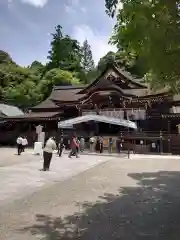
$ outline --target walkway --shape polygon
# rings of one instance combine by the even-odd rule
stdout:
[[[35,156],[30,153],[25,153],[20,156],[13,155],[5,156],[4,159],[0,160],[0,180],[1,184],[0,191],[0,206],[8,201],[12,201],[16,199],[19,199],[27,195],[37,191],[52,184],[56,182],[63,181],[68,178],[78,174],[85,171],[110,159],[105,157],[93,158],[90,156],[82,156],[78,159],[74,158],[69,159],[67,154],[60,158],[54,154],[52,161],[51,167],[51,171],[47,172],[41,172],[43,162],[41,156]]]
[[[138,158],[134,159],[93,156],[83,156],[79,159],[68,159],[66,155],[61,159],[54,157],[51,172],[39,172],[38,170],[41,166],[40,158],[30,155],[26,154],[26,161],[0,168],[0,180],[4,190],[1,194],[0,229],[0,240],[45,240],[49,239],[54,240],[70,240],[74,239],[83,240],[101,239],[106,240],[115,240],[119,239],[126,240],[167,240],[171,239],[175,240],[179,240],[180,232],[180,210],[179,206],[180,192],[180,160],[171,158],[158,158],[154,156],[148,159]]]

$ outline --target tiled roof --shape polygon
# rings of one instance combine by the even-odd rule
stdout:
[[[85,95],[81,94],[78,94],[79,90],[80,89],[74,88],[76,89],[64,89],[64,90],[62,89],[54,90],[52,96],[50,97],[52,100],[56,100],[57,102],[57,100],[61,102],[70,102],[77,101],[83,97]]]
[[[42,119],[52,118],[59,117],[57,116],[61,113],[59,112],[37,112],[39,113],[33,112],[32,112],[22,115],[11,117],[5,117],[2,119],[7,120],[34,120],[32,119],[37,120],[35,119],[39,120],[37,119],[41,120],[40,119],[44,120]]]
[[[23,115],[24,114],[18,107],[12,106],[5,104],[0,104],[0,115],[11,116]]]
[[[66,102],[71,102],[76,101],[82,97],[84,96],[81,94],[76,94],[84,87],[80,86],[54,86],[50,96],[45,100],[43,102],[32,108],[32,110],[35,109],[57,109],[60,107],[56,105],[55,101]]]
[[[36,106],[32,108],[32,110],[35,109],[58,109],[59,107],[49,98],[52,96],[49,97],[45,100]]]

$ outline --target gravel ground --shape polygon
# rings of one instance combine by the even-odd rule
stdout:
[[[71,239],[100,240],[98,239],[108,240],[123,239],[121,240],[152,239],[164,240],[168,239],[179,240],[180,236],[180,205],[179,201],[180,193],[179,187],[180,177],[180,160],[176,159],[154,159],[135,159],[131,160],[114,158],[86,171],[68,179],[39,190],[30,195],[10,203],[5,204],[1,206],[0,217],[0,240],[33,240],[37,239],[50,240],[56,240],[60,239],[65,240]]]

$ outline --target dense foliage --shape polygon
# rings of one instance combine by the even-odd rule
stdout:
[[[111,17],[116,15],[117,19],[114,30],[114,34],[111,40],[120,49],[123,47],[128,53],[133,52],[138,56],[145,60],[144,61],[147,72],[146,78],[152,85],[157,87],[168,86],[174,91],[180,91],[180,14],[179,1],[169,0],[142,0],[144,1],[136,0],[105,0],[106,4],[107,12]],[[118,9],[120,2],[122,7]]]
[[[138,58],[137,57],[135,54],[125,52],[125,51],[121,49],[115,53],[110,51],[106,55],[101,58],[99,62],[97,67],[99,71],[100,72],[104,71],[107,65],[108,64],[112,64],[112,63],[116,65],[122,69],[129,72],[132,75],[136,78],[142,78],[146,72],[144,67],[142,59]]]

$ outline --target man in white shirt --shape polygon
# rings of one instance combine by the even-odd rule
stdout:
[[[17,145],[17,149],[18,155],[21,155],[22,150],[22,146],[23,138],[20,136],[19,136],[16,141]]]
[[[55,138],[54,137],[50,137],[47,141],[45,145],[45,147],[43,151],[44,164],[43,165],[43,171],[45,171],[49,170],[50,165],[52,157],[53,152],[56,148]]]
[[[28,144],[28,142],[25,136],[24,136],[22,140],[22,150],[24,153],[25,149],[25,148]]]
[[[93,136],[89,139],[90,147],[90,151],[93,152],[94,150],[95,141],[96,141],[94,137]]]

